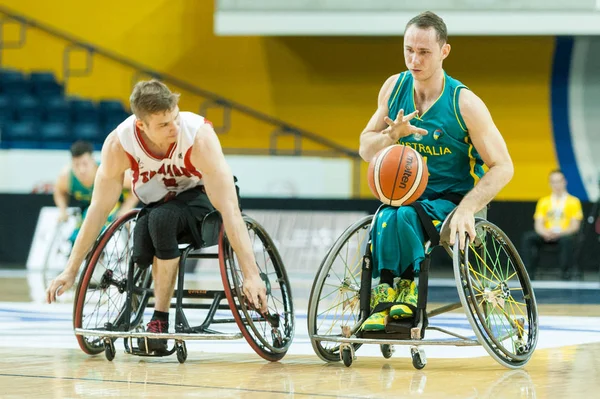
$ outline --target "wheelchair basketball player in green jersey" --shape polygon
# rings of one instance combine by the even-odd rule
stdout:
[[[453,245],[458,232],[460,249],[464,249],[466,233],[472,241],[475,237],[474,214],[485,207],[513,177],[513,165],[504,140],[483,101],[460,82],[447,75],[441,65],[452,49],[447,42],[447,30],[444,21],[433,12],[425,12],[408,21],[404,35],[404,59],[408,70],[388,78],[380,90],[377,109],[361,135],[359,154],[368,163],[380,149],[397,143],[409,146],[418,151],[426,161],[430,175],[427,187],[419,201],[428,219],[422,222],[413,206],[385,207],[378,214],[372,229],[373,278],[379,278],[379,283],[371,291],[371,309],[381,303],[385,303],[385,310],[372,314],[361,327],[366,331],[383,331],[388,320],[412,317],[417,304],[418,293],[414,279],[425,256],[423,222],[432,223],[439,230],[441,224],[451,211],[456,208],[450,224],[450,245]],[[484,164],[489,170],[484,174]]]
[[[90,204],[92,196],[94,182],[99,164],[92,157],[93,147],[91,143],[84,141],[77,141],[70,147],[71,157],[71,164],[63,169],[56,182],[54,189],[54,200],[56,207],[60,209],[59,222],[65,222],[68,218],[67,207],[69,202],[69,198],[73,198],[83,206],[83,210],[81,219],[77,224],[69,239],[72,246],[76,239]],[[112,210],[105,225],[106,228],[111,222],[127,212],[137,206],[138,202],[137,198],[130,191],[130,176],[125,176],[124,189],[119,200]]]

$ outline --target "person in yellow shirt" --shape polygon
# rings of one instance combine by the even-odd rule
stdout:
[[[571,272],[574,238],[580,227],[583,216],[580,200],[566,192],[567,182],[561,170],[553,170],[548,177],[552,191],[551,195],[543,197],[538,201],[534,217],[534,230],[525,234],[523,238],[523,260],[531,278],[534,279],[538,268],[540,248],[545,245],[556,245],[558,249],[558,258],[559,266],[562,271],[562,279],[571,279]]]

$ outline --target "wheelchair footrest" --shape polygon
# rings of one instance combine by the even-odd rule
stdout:
[[[411,330],[415,327],[413,317],[408,319],[402,319],[398,320],[390,319],[387,324],[384,331],[361,331],[361,337],[367,339],[389,339],[408,340],[415,339],[411,337]]]
[[[146,351],[142,350],[137,347],[133,347],[130,351],[126,351],[127,354],[136,355],[136,356],[153,357],[161,357],[168,356],[172,355],[175,351],[176,348],[174,346],[171,350],[161,351],[152,351],[148,353]]]
[[[412,318],[395,320],[390,318],[387,323],[385,328],[385,332],[388,333],[406,334],[410,335],[410,331],[414,326],[414,319]]]

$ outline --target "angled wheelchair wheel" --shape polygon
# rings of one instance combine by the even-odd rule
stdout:
[[[127,281],[129,268],[133,266],[132,258],[134,226],[138,211],[133,210],[112,223],[100,236],[87,257],[75,295],[74,308],[74,328],[78,328],[94,330],[104,330],[108,328],[115,330],[124,330],[127,325],[124,314],[127,296]],[[149,298],[149,293],[141,291],[132,293],[129,331],[142,323],[143,313]],[[105,350],[105,345],[100,336],[96,337],[76,335],[80,348],[87,354],[99,354]],[[135,268],[134,273],[134,287],[139,288],[150,288],[152,281],[151,270]]]
[[[228,302],[235,320],[248,343],[258,355],[269,361],[277,361],[284,357],[292,342],[294,334],[294,312],[290,284],[280,256],[272,240],[260,224],[248,216],[244,216],[254,254],[261,277],[265,283],[267,290],[268,314],[262,315],[247,304],[243,294],[243,276],[237,256],[233,250],[222,227],[220,235],[219,258],[224,289]]]
[[[462,252],[456,244],[453,249],[453,259],[455,278],[460,298],[468,319],[480,343],[495,360],[504,366],[513,369],[522,367],[528,362],[536,347],[538,336],[538,317],[536,301],[528,274],[516,249],[505,233],[491,222],[477,218],[475,225],[477,236],[473,243],[469,243],[467,251]]]
[[[370,226],[373,218],[372,214],[363,218],[347,228],[330,249],[319,268],[310,293],[308,309],[308,330],[313,348],[318,356],[323,360],[329,362],[336,362],[341,360],[340,344],[336,342],[320,341],[314,339],[314,335],[322,335],[340,337],[355,333],[360,328],[360,289],[362,269],[362,260],[369,242]],[[359,344],[354,344],[354,350],[358,349]]]

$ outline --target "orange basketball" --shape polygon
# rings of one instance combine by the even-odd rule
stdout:
[[[368,181],[370,189],[375,196],[386,205],[396,206],[407,205],[417,200],[423,194],[428,182],[428,171],[427,166],[421,155],[417,151],[410,147],[397,144],[383,149],[376,154],[369,164],[368,173]]]

